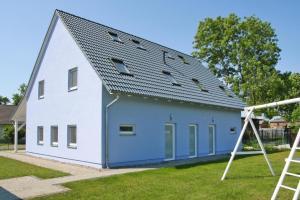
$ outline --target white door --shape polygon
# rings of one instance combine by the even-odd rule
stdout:
[[[208,135],[209,141],[209,155],[214,155],[215,153],[215,125],[209,125],[208,129],[209,128],[208,134],[210,135]]]
[[[197,125],[193,124],[191,125],[189,125],[189,157],[196,157],[197,155]]]
[[[165,124],[165,160],[174,160],[175,158],[175,125],[173,124]]]

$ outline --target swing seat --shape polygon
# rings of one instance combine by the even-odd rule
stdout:
[[[250,155],[263,154],[263,151],[245,151],[241,152],[236,152],[236,155]],[[230,153],[233,154],[233,153],[234,152]]]

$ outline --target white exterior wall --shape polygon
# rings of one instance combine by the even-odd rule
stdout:
[[[102,107],[102,82],[81,51],[69,33],[65,28],[62,22],[58,19],[54,30],[42,61],[27,102],[27,122],[26,151],[33,154],[64,161],[72,162],[97,167],[101,167],[101,147]],[[67,125],[77,125],[77,149],[72,149],[67,147]],[[78,67],[78,90],[70,92],[68,90],[68,70],[75,67]],[[50,125],[58,125],[58,147],[52,147],[50,143]],[[44,145],[37,145],[37,126],[44,126]],[[45,98],[38,100],[38,83],[41,79],[45,81]]]

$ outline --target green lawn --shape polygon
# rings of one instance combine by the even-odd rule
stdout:
[[[32,175],[41,178],[51,178],[64,176],[69,174],[67,174],[62,172],[40,167],[22,162],[8,158],[0,157],[0,180],[3,179],[13,178],[15,177],[28,176]]]
[[[246,157],[235,160],[225,182],[221,182],[220,178],[228,161],[226,160],[210,163],[175,167],[121,175],[85,181],[81,181],[65,184],[65,186],[73,189],[69,192],[51,196],[38,198],[36,199],[58,200],[62,199],[66,200],[81,199],[87,199],[91,200],[95,199],[112,200],[120,199],[141,200],[165,199],[169,200],[180,199],[185,199],[190,200],[197,199],[246,199],[257,200],[270,199],[284,164],[283,160],[287,157],[288,152],[269,154],[277,176],[272,178],[262,155],[258,156]],[[286,191],[280,194],[282,199],[291,199],[292,192]],[[296,179],[288,179],[290,185],[296,187]],[[291,166],[294,168],[290,171],[300,173],[300,168],[296,166]]]

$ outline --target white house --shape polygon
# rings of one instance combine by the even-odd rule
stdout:
[[[26,150],[28,154],[101,168],[160,162],[229,153],[233,148],[241,127],[240,112],[245,104],[229,90],[206,68],[196,59],[190,56],[169,48],[141,38],[62,11],[56,10],[37,59],[28,86],[26,96],[13,117],[17,126],[20,121],[26,121]]]

